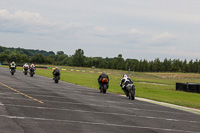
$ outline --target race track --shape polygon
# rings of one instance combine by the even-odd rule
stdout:
[[[190,113],[166,107],[137,100],[132,101],[125,97],[115,94],[108,93],[106,94],[101,94],[98,90],[84,87],[60,81],[58,84],[55,84],[52,79],[37,75],[30,77],[29,75],[25,75],[20,71],[18,71],[12,76],[7,68],[0,67],[0,133],[134,133],[195,133],[200,132],[200,115]]]

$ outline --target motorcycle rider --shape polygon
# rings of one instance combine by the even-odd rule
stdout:
[[[121,80],[120,87],[121,85],[122,89],[127,96],[128,96],[127,90],[126,87],[128,84],[133,84],[133,81],[125,74],[124,74],[122,79]]]
[[[60,80],[60,72],[58,68],[59,67],[55,67],[54,71],[52,72],[53,76],[53,81],[57,75],[58,76],[59,76],[58,80],[59,78]]]
[[[33,68],[34,72],[34,74],[36,69],[35,66],[33,63],[30,65],[30,69]]]
[[[108,75],[104,72],[102,72],[101,76],[100,74],[98,79],[99,89],[101,89],[102,81],[105,77],[108,81],[107,88],[109,85],[109,79]]]
[[[15,69],[14,70],[16,69],[16,65],[14,61],[11,63],[10,62],[9,68],[11,72],[11,67]]]
[[[29,66],[26,62],[23,67],[23,71],[24,73],[25,69],[28,69],[29,71]]]

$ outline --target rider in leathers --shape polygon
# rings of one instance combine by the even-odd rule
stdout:
[[[126,87],[128,84],[133,84],[133,82],[129,77],[128,78],[126,74],[124,74],[122,79],[121,80],[120,87],[121,85],[122,89],[126,95],[128,95]]]
[[[53,79],[54,81],[55,77],[55,76],[59,76],[58,80],[59,78],[60,80],[60,72],[58,68],[59,67],[55,67],[54,71],[52,73],[54,78]]]
[[[33,68],[34,72],[34,74],[36,69],[34,64],[33,63],[31,64],[29,69]]]
[[[14,61],[11,63],[10,62],[9,68],[11,72],[11,67],[14,67],[14,71],[16,69],[16,65]]]
[[[107,74],[104,73],[106,72],[101,72],[103,73],[99,76],[98,81],[99,85],[99,89],[100,89],[102,84],[102,80],[105,78],[108,79],[109,82],[109,78]],[[109,85],[108,83],[108,85],[107,88]]]
[[[29,71],[29,66],[26,62],[23,67],[23,73],[25,70],[26,67]]]

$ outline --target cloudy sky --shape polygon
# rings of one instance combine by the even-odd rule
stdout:
[[[0,46],[13,47],[19,47],[29,49],[37,49],[56,52],[59,51],[64,51],[65,54],[72,55],[74,54],[75,50],[80,48],[84,50],[86,56],[93,57],[99,56],[104,57],[115,57],[119,54],[123,54],[123,58],[142,59],[153,60],[159,57],[162,61],[164,58],[181,59],[181,60],[188,59],[200,59],[200,0],[42,0],[38,1],[34,0],[0,0]]]

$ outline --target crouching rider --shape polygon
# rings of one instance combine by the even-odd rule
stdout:
[[[100,90],[103,82],[107,82],[107,89],[109,85],[109,79],[108,75],[104,72],[102,72],[101,76],[100,74],[98,80],[99,88]]]

